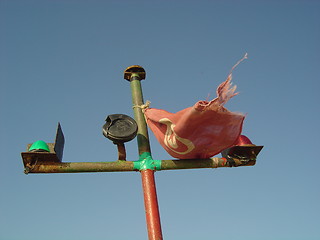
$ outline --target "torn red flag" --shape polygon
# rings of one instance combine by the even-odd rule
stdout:
[[[247,58],[247,53],[231,70],[227,79],[219,85],[216,92],[218,97],[210,101],[199,101],[193,106],[182,110],[176,113],[171,113],[161,109],[148,108],[144,110],[145,117],[148,125],[155,135],[157,139],[162,146],[172,157],[182,159],[202,159],[211,157],[219,153],[225,149],[233,146],[240,136],[245,115],[241,113],[235,113],[228,110],[223,105],[235,95],[236,86],[232,86],[232,71],[241,61]]]

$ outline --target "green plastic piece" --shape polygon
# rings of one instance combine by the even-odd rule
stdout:
[[[45,144],[47,143],[41,140],[34,142],[29,149],[29,151],[36,152],[50,152],[50,150],[47,144]]]
[[[153,160],[150,152],[145,152],[141,154],[139,160],[134,162],[134,170],[138,170],[139,171],[148,169],[153,170],[161,170],[161,160]]]

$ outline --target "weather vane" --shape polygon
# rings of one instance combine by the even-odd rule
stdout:
[[[183,110],[175,114],[169,113],[163,110],[150,108],[144,103],[142,91],[141,82],[147,76],[145,71],[141,66],[135,65],[124,70],[124,78],[130,82],[134,115],[134,119],[124,114],[114,114],[108,115],[102,128],[103,135],[117,145],[118,153],[118,160],[111,162],[63,162],[64,135],[59,122],[54,143],[47,143],[43,141],[37,141],[27,146],[27,151],[21,153],[26,174],[33,173],[68,173],[91,172],[116,172],[137,171],[141,173],[147,227],[149,240],[156,240],[163,239],[162,234],[154,173],[156,171],[180,169],[213,168],[247,166],[255,165],[257,156],[263,147],[254,145],[248,138],[241,134],[244,115],[230,112],[222,106],[231,98],[236,95],[235,86],[231,88],[232,71],[225,82],[220,85],[217,90],[218,97],[211,101],[199,101],[192,107]],[[175,160],[154,160],[151,154],[147,123],[161,144]],[[125,142],[131,141],[137,136],[139,159],[135,161],[126,161]],[[211,157],[221,152],[223,158]]]

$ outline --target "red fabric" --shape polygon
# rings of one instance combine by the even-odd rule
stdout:
[[[217,89],[217,97],[211,101],[199,101],[192,107],[187,108],[175,113],[171,113],[161,109],[147,108],[144,112],[147,123],[155,135],[158,141],[163,147],[172,157],[182,159],[201,159],[211,157],[219,153],[223,150],[234,145],[240,136],[245,115],[240,113],[234,113],[227,110],[223,105],[231,98],[236,95],[236,86],[231,87],[232,71],[235,66],[239,64],[246,56],[236,64],[232,69],[227,79]]]
[[[187,108],[176,113],[172,113],[159,109],[149,108],[145,110],[145,115],[148,125],[151,129],[160,143],[164,148],[172,157],[182,159],[209,158],[219,153],[223,150],[233,145],[241,134],[243,121],[245,117],[243,114],[230,112],[223,106],[230,98],[234,96],[235,87],[231,88],[230,80],[229,78],[219,86],[217,90],[218,97],[210,102],[206,101],[199,101],[192,107]]]

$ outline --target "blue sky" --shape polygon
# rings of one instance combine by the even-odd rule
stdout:
[[[234,72],[233,81],[240,93],[226,105],[229,110],[247,113],[243,133],[249,136],[256,145],[265,145],[254,167],[248,167],[156,172],[156,180],[164,239],[218,239],[222,240],[319,239],[320,206],[319,169],[319,99],[320,1],[94,1],[0,0],[0,135],[1,157],[0,180],[0,239],[9,240],[28,239],[32,240],[107,239],[121,240],[130,239],[147,239],[140,173],[34,174],[24,175],[20,153],[26,150],[26,145],[40,139],[53,143],[57,123],[61,122],[66,139],[64,158],[65,162],[100,161],[114,161],[117,157],[116,147],[102,136],[101,128],[107,115],[117,113],[132,115],[130,85],[123,78],[123,71],[128,66],[138,64],[144,67],[148,78],[142,82],[145,100],[150,100],[152,107],[176,112],[210,96],[215,97],[215,89],[227,76],[231,67],[247,52],[249,57]],[[158,143],[150,131],[153,158],[158,159],[172,159]],[[126,144],[128,160],[138,160],[136,140]]]

